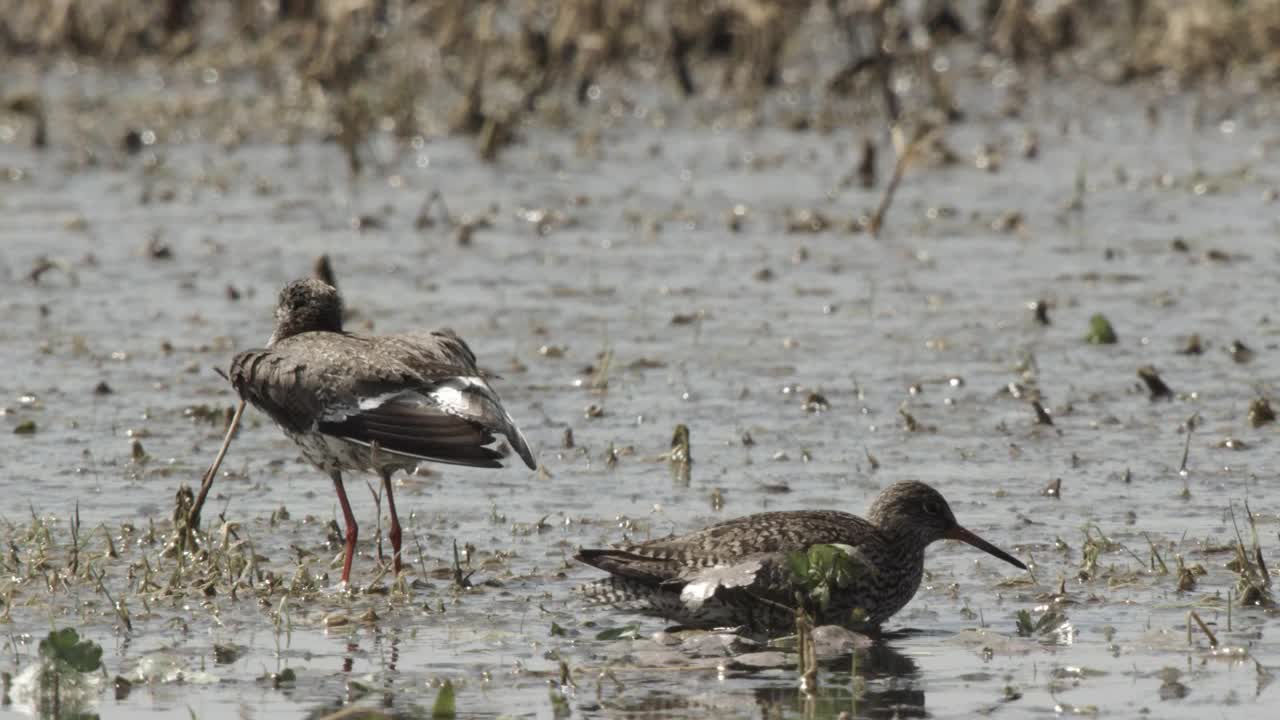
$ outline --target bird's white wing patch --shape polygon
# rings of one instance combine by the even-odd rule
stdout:
[[[319,418],[320,422],[339,423],[356,414],[376,409],[388,402],[404,394],[405,390],[398,390],[372,396],[360,397],[354,409],[351,405],[341,405],[332,407]]]
[[[442,409],[448,411],[461,412],[466,410],[469,404],[466,400],[462,390],[456,387],[448,386],[441,386],[430,391],[430,395]]]
[[[425,394],[408,388],[403,388],[376,395],[361,397],[358,402],[358,410],[363,411],[373,410],[394,399],[402,398],[408,399],[416,395],[420,404],[438,405],[444,409],[465,409],[468,405],[463,393],[467,390],[473,388],[490,389],[484,378],[472,376],[457,376],[442,382]],[[343,413],[344,416],[351,413]]]
[[[472,376],[457,376],[450,381],[453,383],[460,384],[465,388],[476,387],[490,389],[487,381],[480,377]]]
[[[388,401],[399,396],[404,393],[403,389],[378,395],[360,398],[358,405],[359,410],[366,411],[376,409]]]
[[[755,582],[758,573],[764,565],[763,559],[754,559],[728,566],[716,566],[700,572],[684,585],[681,592],[681,601],[691,609],[698,609],[708,600],[712,599],[720,588],[728,588],[748,586]]]
[[[503,411],[493,395],[492,390],[483,378],[471,376],[458,376],[439,383],[428,392],[431,401],[443,411],[468,419],[498,425],[504,419],[502,415]]]

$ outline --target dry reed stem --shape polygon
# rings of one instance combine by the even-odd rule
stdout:
[[[187,536],[198,528],[199,524],[201,511],[218,470],[228,450],[239,424],[247,402],[242,399],[239,403],[229,425],[221,447],[209,469],[202,478],[201,487],[191,508],[188,513],[186,521],[186,527],[182,529],[183,538],[182,542],[184,546]]]

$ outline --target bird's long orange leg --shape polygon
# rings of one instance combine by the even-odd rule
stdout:
[[[334,470],[331,474],[344,517],[346,546],[342,577],[342,583],[349,583],[349,577],[358,535],[358,528],[346,494],[340,472]]]
[[[401,572],[402,567],[401,556],[401,529],[394,501],[391,476],[395,470],[383,470],[381,473],[390,516],[390,526],[388,535],[393,549],[393,564],[394,570],[397,575]]]

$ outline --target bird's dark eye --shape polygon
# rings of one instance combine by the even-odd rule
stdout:
[[[935,515],[939,514],[940,510],[939,504],[932,500],[923,502],[923,508],[924,512],[931,515]]]

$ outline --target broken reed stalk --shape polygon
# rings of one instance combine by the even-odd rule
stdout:
[[[896,162],[893,173],[876,210],[870,219],[868,228],[874,238],[879,236],[884,224],[885,217],[891,205],[897,188],[902,180],[908,165],[921,147],[932,139],[938,132],[937,128],[922,126],[916,130],[915,134],[911,140],[903,145]],[[900,133],[900,128],[895,126],[893,132]]]
[[[1196,611],[1192,610],[1188,612],[1188,643],[1190,644],[1191,627],[1190,622],[1193,619],[1208,638],[1212,647],[1217,648],[1219,644],[1215,634],[1200,617]]]
[[[228,426],[223,442],[213,462],[203,477],[200,489],[192,506],[187,515],[186,526],[182,533],[181,543],[184,548],[188,536],[198,528],[200,520],[200,514],[205,500],[237,429],[247,402],[241,399]]]
[[[460,555],[456,539],[453,540],[453,579],[455,587],[464,589],[472,586],[469,579],[472,573],[463,574],[460,559]]]
[[[1179,472],[1185,476],[1187,472],[1187,465],[1189,457],[1189,450],[1194,430],[1192,426],[1188,425],[1184,446],[1184,450],[1182,456],[1179,468]]]
[[[72,540],[71,557],[69,564],[72,575],[78,574],[80,542],[79,536],[80,522],[79,504],[76,500],[74,513],[71,520],[70,528]]]

